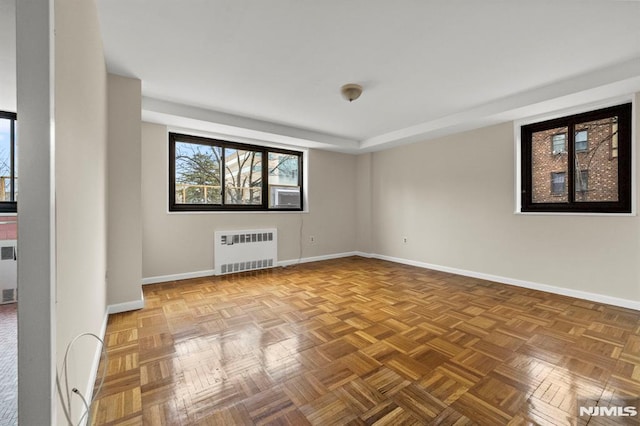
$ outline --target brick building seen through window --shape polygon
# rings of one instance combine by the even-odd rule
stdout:
[[[582,123],[575,126],[574,143],[574,173],[575,201],[618,201],[618,152],[617,117],[608,118]],[[533,187],[532,202],[537,203],[559,203],[568,201],[568,192],[567,177],[569,157],[567,144],[569,140],[567,126],[536,132],[532,135],[532,171]]]

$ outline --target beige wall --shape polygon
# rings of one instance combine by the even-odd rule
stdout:
[[[107,260],[108,280],[107,303],[111,305],[141,301],[142,259],[141,186],[141,80],[109,74],[108,79],[108,220],[108,255]]]
[[[105,316],[106,300],[106,133],[106,73],[96,7],[94,1],[56,0],[55,5],[55,123],[56,235],[56,259],[57,279],[56,330],[57,364],[60,369],[67,345],[78,333],[89,332],[99,334]],[[96,344],[90,338],[75,344],[70,359],[69,384],[84,393],[91,376]],[[59,403],[57,424],[66,424]],[[82,410],[79,398],[73,398],[76,414]]]
[[[357,191],[356,195],[357,215],[357,239],[356,244],[357,250],[363,253],[372,253],[372,207],[372,167],[371,169],[373,154],[370,153],[362,154],[357,157]]]
[[[519,280],[636,301],[640,300],[640,261],[640,217],[514,215],[514,132],[512,122],[485,128],[425,142],[374,153],[372,163],[372,252],[381,255]],[[408,240],[406,244],[401,239],[406,236]]]
[[[168,213],[168,147],[167,130],[165,126],[143,123],[142,128],[142,207],[143,229],[143,277],[148,278],[213,270],[213,235],[216,230],[276,227],[278,231],[279,252],[278,256],[280,261],[350,252],[355,251],[356,231],[356,208],[354,195],[356,191],[356,156],[313,150],[309,151],[308,176],[309,213]],[[313,234],[316,243],[311,244],[308,239]]]

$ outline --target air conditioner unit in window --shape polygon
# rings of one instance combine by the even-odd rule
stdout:
[[[271,208],[300,208],[301,204],[300,199],[300,189],[296,187],[295,188],[287,187],[275,187],[275,186],[271,188]]]

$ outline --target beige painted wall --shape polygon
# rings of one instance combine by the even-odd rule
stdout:
[[[57,367],[61,366],[67,344],[77,335],[84,332],[100,333],[105,314],[106,302],[106,136],[107,132],[106,87],[106,73],[96,7],[94,1],[55,0],[55,125],[56,233],[56,258],[57,280],[56,329]],[[85,394],[97,345],[90,339],[84,339],[75,345],[70,358],[69,383]],[[79,398],[73,398],[75,412],[79,414],[81,405]],[[58,402],[58,424],[66,424]]]
[[[356,244],[357,250],[364,253],[372,253],[372,241],[372,170],[371,166],[373,155],[372,153],[361,154],[357,158],[357,191],[356,195],[357,215],[357,236]]]
[[[375,153],[372,162],[372,253],[448,267],[632,300],[640,301],[640,261],[640,217],[514,215],[514,132],[512,122]],[[405,235],[409,239],[405,245],[402,240]],[[640,184],[636,181],[636,192]]]
[[[109,74],[108,79],[108,236],[107,245],[108,249],[107,264],[108,271],[107,304],[112,305],[141,301],[142,257],[141,185],[141,80]]]
[[[165,126],[147,123],[142,123],[142,207],[143,229],[143,277],[148,278],[213,270],[213,237],[215,230],[276,227],[278,231],[279,261],[349,252],[355,251],[356,231],[356,156],[313,150],[309,150],[308,177],[309,213],[168,213],[168,147],[167,130]],[[316,243],[311,244],[308,239],[313,234]]]

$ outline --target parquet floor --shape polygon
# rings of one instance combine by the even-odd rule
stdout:
[[[14,426],[18,424],[17,413],[17,404],[18,400],[17,387],[17,303],[0,305],[0,426]]]
[[[553,424],[637,424],[638,417],[578,417],[578,404],[607,406],[636,405],[640,389],[640,312],[616,307],[377,260],[354,257],[267,271],[144,286],[146,307],[139,311],[110,316],[106,338],[110,355],[106,385],[94,405],[93,424],[156,425],[248,425],[257,424],[325,425],[476,424],[490,425]]]

